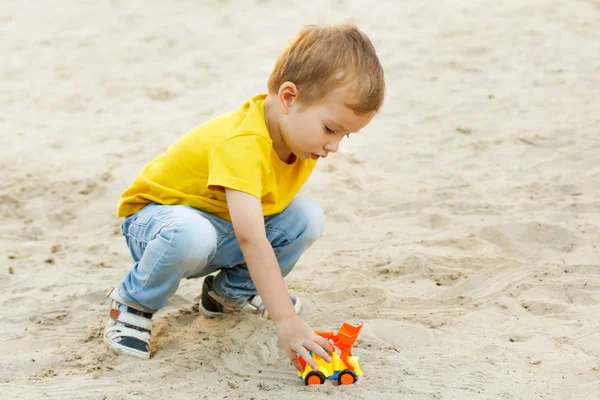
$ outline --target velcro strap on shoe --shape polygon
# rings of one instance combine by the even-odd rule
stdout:
[[[152,327],[152,320],[138,315],[126,312],[125,312],[114,308],[110,310],[110,318],[119,322],[126,324],[135,326],[150,331]]]
[[[257,309],[265,308],[261,297],[259,296],[261,295],[255,295],[250,301],[249,303]]]
[[[141,331],[123,326],[114,325],[105,329],[105,335],[112,340],[114,340],[128,337],[132,337],[140,340],[146,343],[149,343],[151,338],[150,334],[146,331]]]
[[[259,295],[255,295],[242,307],[241,307],[240,311],[244,312],[248,312],[256,314],[264,314],[266,311],[265,307]]]

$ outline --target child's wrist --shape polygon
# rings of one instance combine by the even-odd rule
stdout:
[[[278,325],[287,321],[292,320],[299,317],[296,313],[294,309],[292,307],[291,311],[286,312],[279,314],[273,314],[271,313],[269,314],[271,319],[275,325]]]

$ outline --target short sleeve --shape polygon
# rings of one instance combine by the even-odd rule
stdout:
[[[254,196],[260,199],[262,196],[263,184],[269,172],[271,144],[264,138],[258,135],[248,134],[230,138],[218,144],[210,154],[207,186],[209,190],[223,191],[227,188],[244,192]]]

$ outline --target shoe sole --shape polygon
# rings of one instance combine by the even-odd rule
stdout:
[[[103,340],[106,346],[112,351],[117,354],[127,355],[142,359],[150,359],[150,353],[144,352],[124,346],[110,340],[104,335]]]

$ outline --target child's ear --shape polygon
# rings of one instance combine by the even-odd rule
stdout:
[[[281,112],[284,114],[288,114],[292,106],[297,99],[298,95],[298,90],[295,84],[291,82],[287,81],[282,84],[279,89],[278,96],[280,107]]]

